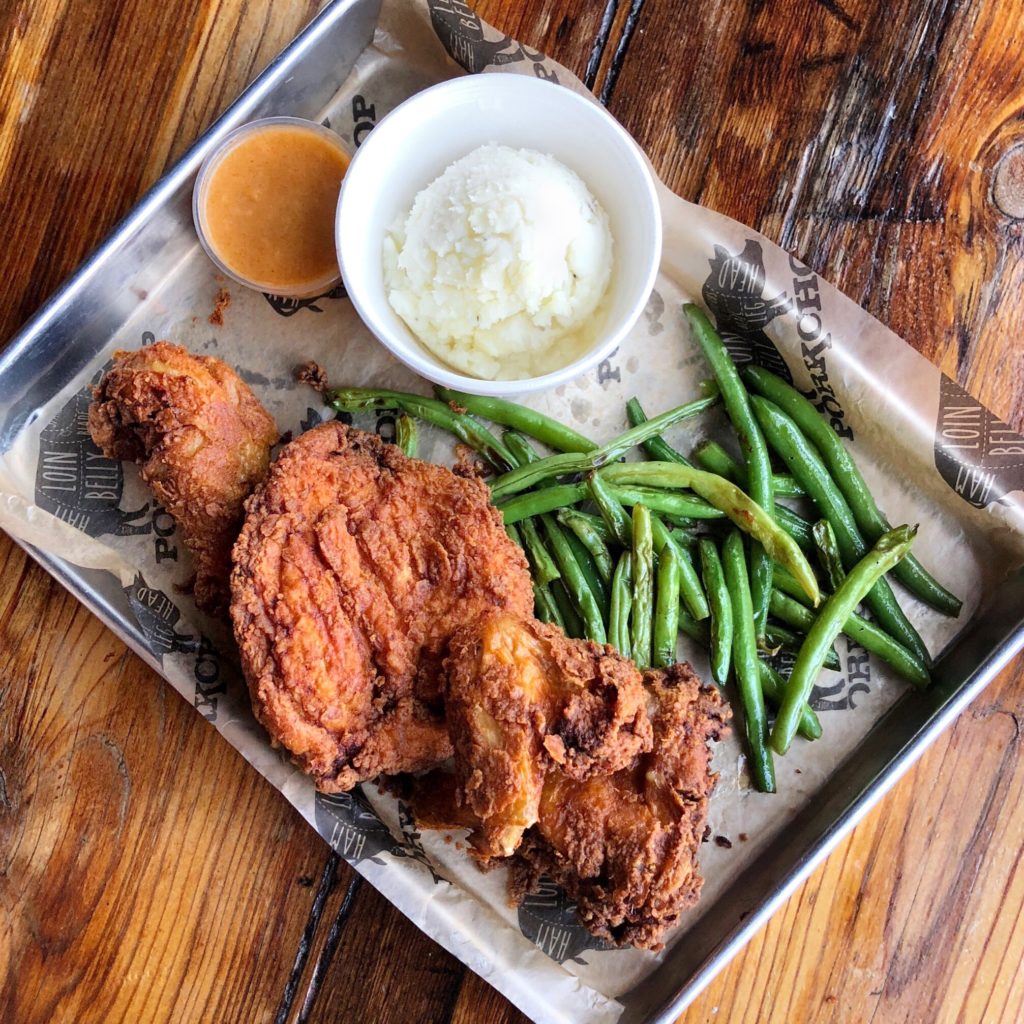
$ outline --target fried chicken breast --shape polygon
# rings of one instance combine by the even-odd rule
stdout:
[[[705,825],[708,798],[714,786],[708,742],[723,734],[730,713],[716,689],[703,686],[687,664],[643,673],[608,647],[568,638],[556,628],[506,615],[493,615],[463,628],[454,638],[447,663],[446,708],[455,754],[456,808],[443,809],[452,782],[435,775],[421,782],[424,826],[470,824],[472,848],[482,861],[512,856],[514,896],[522,897],[544,873],[555,879],[577,903],[580,919],[593,933],[612,942],[656,949],[684,909],[696,901],[701,884],[697,856]]]
[[[210,614],[227,612],[231,549],[241,525],[244,500],[267,471],[271,446],[278,440],[276,424],[241,378],[221,359],[194,355],[181,347],[162,340],[135,352],[115,352],[113,365],[96,388],[88,416],[91,437],[107,458],[135,461],[158,502],[165,507],[179,526],[195,567],[194,594],[197,606]]]
[[[647,671],[644,676],[654,740],[650,751],[640,754],[631,765],[610,775],[576,780],[559,771],[546,775],[536,824],[515,854],[513,892],[521,895],[531,890],[542,875],[551,876],[576,903],[580,920],[593,934],[617,944],[657,950],[684,910],[697,902],[702,882],[697,858],[706,823],[708,800],[718,776],[710,772],[709,740],[719,739],[731,714],[716,689],[703,686],[688,665],[679,664],[663,671]]]
[[[406,457],[400,449],[364,432],[329,421],[288,443],[247,505],[246,521],[234,550],[231,616],[256,717],[324,792],[344,791],[376,775],[419,771],[440,763],[452,753],[440,698],[441,666],[456,628],[501,608],[520,618],[532,615],[532,586],[524,554],[509,538],[481,480],[460,478],[446,468]]]
[[[558,628],[507,613],[494,613],[459,630],[453,638],[447,663],[445,695],[449,730],[456,750],[463,800],[481,821],[472,838],[473,850],[483,859],[508,856],[519,846],[525,830],[537,822],[545,777],[557,765],[567,778],[584,779],[596,773],[609,774],[632,763],[640,752],[651,748],[652,735],[640,673],[633,664],[607,648],[583,641],[569,641]]]

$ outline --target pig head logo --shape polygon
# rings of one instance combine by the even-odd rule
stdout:
[[[720,245],[714,245],[715,256],[709,259],[710,273],[701,289],[704,302],[714,315],[718,329],[733,359],[739,364],[753,361],[777,374],[788,382],[793,380],[784,360],[764,330],[771,321],[790,310],[792,304],[783,291],[772,297],[765,296],[766,278],[761,244],[749,238],[740,254],[733,255]]]
[[[150,532],[150,524],[135,522],[149,513],[149,503],[135,511],[124,511],[119,506],[123,491],[124,477],[122,463],[106,458],[92,440],[88,428],[88,408],[91,401],[91,387],[87,386],[76,394],[41,431],[35,483],[35,501],[37,505],[90,536],[144,534]]]
[[[318,314],[323,312],[322,300],[327,299],[334,300],[346,298],[347,293],[343,284],[339,283],[328,291],[319,295],[307,298],[295,298],[264,293],[264,297],[272,309],[279,315],[288,318],[305,309]]]
[[[162,591],[148,586],[140,573],[125,591],[132,612],[144,636],[147,646],[161,661],[165,655],[174,652],[197,653],[203,640],[199,635],[178,633],[175,627],[180,618],[180,611],[171,599]]]
[[[937,470],[950,487],[966,502],[977,508],[984,508],[1014,491],[1024,492],[1024,438],[999,419],[950,378],[942,374],[940,382],[939,407],[934,439],[934,459]]]
[[[464,0],[428,0],[431,22],[434,30],[449,56],[469,73],[481,72],[491,66],[500,66],[524,60],[528,60],[539,66],[544,59],[542,54],[530,53],[508,35],[494,39],[486,38],[483,22]],[[553,77],[553,72],[546,71],[541,77]]]
[[[443,880],[442,876],[438,874],[423,845],[421,834],[417,826],[414,813],[409,805],[402,801],[398,801],[398,816],[402,839],[401,843],[395,845],[391,852],[395,857],[408,857],[425,867],[432,877],[435,884]]]
[[[523,935],[538,946],[547,956],[559,963],[571,960],[582,962],[581,955],[588,950],[598,950],[610,948],[606,943],[594,936],[578,922],[575,906],[558,885],[544,875],[538,882],[536,891],[525,896],[518,907],[518,925]]]
[[[379,854],[392,851],[396,844],[390,832],[373,811],[359,787],[350,792],[330,794],[316,792],[314,809],[316,828],[338,854],[354,865],[368,859],[382,865]]]

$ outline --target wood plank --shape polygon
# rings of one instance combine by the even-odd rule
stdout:
[[[1011,425],[1024,423],[1024,345],[1005,342],[1019,336],[1023,238],[1020,221],[1000,211],[991,196],[999,161],[1024,140],[1024,67],[1006,54],[1019,52],[1023,27],[1014,5],[903,1],[883,6],[870,2],[753,5],[727,0],[686,12],[685,28],[673,5],[646,5],[609,108],[646,148],[664,181],[678,193],[753,226],[797,254],[967,387]]]
[[[190,707],[54,581],[29,564],[5,535],[0,540],[0,678],[3,682],[0,727],[0,943],[0,1019],[13,1021],[96,1020],[272,1019],[313,897],[309,881],[319,874],[325,847],[305,824],[214,730],[204,726]]]
[[[364,884],[344,911],[352,875],[215,733],[5,538],[0,544],[0,846],[0,1019],[301,1020],[326,1018],[521,1021],[523,1015],[427,940]],[[598,88],[613,82],[611,109],[635,132],[669,185],[788,244],[1019,428],[1024,420],[1024,347],[1004,344],[1020,335],[1022,222],[992,203],[997,176],[1022,138],[1020,4],[901,0],[884,8],[863,0],[705,5],[484,0],[480,13],[503,30],[585,74],[603,15],[614,9],[608,49],[595,66]],[[1020,785],[1017,757],[1022,668],[1018,662],[835,854],[686,1016],[686,1020],[822,1019],[1010,1021],[1024,1001]],[[198,133],[311,15],[317,4],[224,0],[178,4],[69,5],[65,0],[16,0],[0,11],[0,160],[2,194],[34,200],[5,204],[0,338],[10,335]],[[634,27],[627,47],[620,45],[631,13]]]
[[[0,338],[8,339],[116,224],[142,194],[314,14],[320,4],[313,0],[273,5],[268,0],[240,3],[234,0],[156,4],[133,0],[117,4],[66,4],[66,0],[20,1],[0,7],[0,39],[8,40],[0,72],[0,189],[6,197],[20,197],[29,189],[36,200],[4,203],[5,244],[0,251],[0,276],[12,301],[0,303]]]
[[[338,935],[330,962],[324,961],[324,970],[304,1024],[328,1024],[335,1021],[364,1020],[380,1024],[429,1024],[448,1020],[467,972],[458,961],[416,928],[369,884],[360,884],[350,907],[348,922]]]
[[[685,196],[744,221],[791,249],[928,356],[1018,430],[1024,425],[1024,345],[1019,344],[1024,243],[1019,223],[991,201],[997,169],[1024,137],[1020,116],[1022,65],[1008,58],[1021,25],[1013,4],[874,3],[750,5],[728,2],[687,12],[688,31],[680,33],[678,11],[650,4],[623,68],[610,106],[650,153],[665,182]],[[1021,909],[1024,893],[1019,866],[1022,774],[1017,757],[1023,665],[1019,658],[795,896],[681,1019],[690,1021],[822,1020],[1017,1021],[1020,1003]]]
[[[195,712],[9,541],[0,536],[0,979],[0,1020],[273,1020],[328,852],[322,842]],[[71,5],[45,0],[40,4],[14,3],[0,10],[0,110],[0,186],[7,197],[35,197],[4,204],[5,245],[0,251],[5,300],[0,306],[0,337],[8,337],[111,228],[164,168],[312,14],[316,4]],[[221,50],[237,40],[230,64],[201,57]]]
[[[1020,812],[1024,770],[1020,760],[1022,697],[1019,659],[931,750],[810,879],[680,1019],[688,1024],[711,1020],[918,1021],[996,1022],[1018,1020],[1024,883],[1021,861],[1024,819]]]

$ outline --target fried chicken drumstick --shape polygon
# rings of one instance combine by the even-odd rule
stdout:
[[[697,860],[715,775],[710,772],[708,742],[725,733],[729,712],[716,689],[703,686],[687,664],[642,674],[611,648],[566,638],[558,629],[507,615],[495,615],[464,627],[452,641],[445,703],[455,754],[458,805],[444,823],[443,799],[448,780],[435,774],[422,782],[424,827],[470,825],[472,849],[481,861],[513,855],[513,894],[521,898],[543,874],[553,877],[576,902],[581,920],[595,934],[616,943],[657,949],[684,909],[696,902],[701,884]]]
[[[441,666],[456,628],[499,608],[520,619],[532,615],[532,585],[524,554],[509,538],[481,480],[460,478],[446,468],[406,457],[398,447],[334,421],[309,431],[286,446],[247,505],[246,521],[234,551],[231,615],[256,717],[323,791],[340,792],[376,775],[420,771],[451,756],[440,693]]]
[[[220,359],[194,355],[181,347],[161,340],[136,352],[115,352],[113,365],[96,388],[89,412],[89,433],[107,458],[138,462],[143,479],[177,523],[195,566],[194,596],[198,607],[212,615],[227,611],[231,549],[241,526],[243,501],[267,471],[271,446],[278,440],[276,424],[240,377]]]

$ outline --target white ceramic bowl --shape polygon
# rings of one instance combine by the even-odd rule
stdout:
[[[453,79],[416,94],[385,117],[360,145],[344,179],[337,212],[336,239],[343,282],[356,310],[378,339],[401,361],[430,381],[475,394],[498,396],[524,394],[560,385],[593,368],[616,348],[639,317],[653,287],[661,255],[662,227],[654,180],[643,153],[627,133],[600,105],[569,89],[534,78],[508,73],[489,73]],[[411,208],[415,195],[454,161],[486,142],[533,149],[553,155],[579,175],[608,214],[615,249],[606,323],[590,352],[565,367],[542,376],[518,380],[485,380],[458,373],[423,346],[388,303],[384,282],[382,248],[385,231]]]

